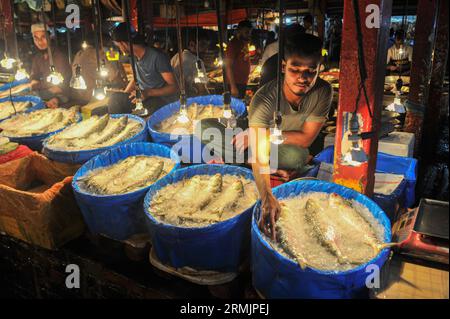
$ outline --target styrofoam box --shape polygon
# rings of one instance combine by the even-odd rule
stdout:
[[[401,132],[392,132],[387,136],[382,138],[379,142],[378,147],[378,151],[381,152],[392,155],[406,157],[413,157],[414,152],[415,136],[413,133]],[[329,134],[325,137],[324,144],[324,148],[335,144],[335,134]]]

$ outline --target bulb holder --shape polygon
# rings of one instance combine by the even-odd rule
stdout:
[[[46,80],[53,85],[58,85],[64,82],[64,78],[61,73],[60,73],[56,71],[54,66],[51,66],[50,69],[51,70],[49,75],[48,75]]]

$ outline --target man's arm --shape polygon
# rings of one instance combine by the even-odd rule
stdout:
[[[295,131],[283,132],[283,136],[285,139],[284,143],[299,146],[304,148],[308,148],[314,141],[318,135],[323,125],[323,122],[305,122],[301,131]]]
[[[270,162],[269,164],[270,154],[269,129],[251,126],[249,130],[249,136],[251,141],[255,141],[255,143],[251,143],[252,159],[251,159],[253,175],[254,175],[256,185],[261,199],[261,207],[262,209],[259,224],[260,229],[264,231],[266,235],[271,236],[274,241],[276,238],[275,223],[278,218],[281,211],[280,205],[275,197],[273,196],[270,184]]]
[[[151,88],[145,89],[143,93],[145,99],[146,98],[152,96],[167,96],[176,94],[178,91],[178,86],[174,76],[172,72],[163,72],[165,73],[161,73],[161,75],[166,83],[165,87],[159,88]]]

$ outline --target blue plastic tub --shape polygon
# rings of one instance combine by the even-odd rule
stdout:
[[[85,221],[91,233],[98,234],[102,234],[110,238],[118,240],[125,240],[134,234],[146,232],[142,201],[149,187],[147,187],[128,193],[117,195],[96,195],[83,191],[78,185],[77,180],[92,170],[102,167],[106,167],[118,162],[128,157],[138,155],[155,155],[163,157],[172,158],[176,163],[174,168],[171,173],[179,167],[179,157],[167,147],[152,143],[129,143],[109,150],[93,158],[83,165],[76,173],[72,182],[75,197],[83,215]]]
[[[192,135],[172,135],[167,133],[163,133],[156,130],[156,126],[164,120],[176,113],[179,112],[180,106],[179,101],[164,106],[151,115],[148,121],[148,128],[153,142],[160,143],[167,145],[173,145],[179,142],[186,146],[189,150],[189,154],[182,154],[181,149],[179,152],[182,162],[188,163],[192,163],[196,157],[194,155],[194,148],[197,144],[200,149],[196,151],[201,153],[203,146],[196,136]],[[223,97],[220,95],[209,95],[207,96],[202,96],[190,98],[187,99],[187,106],[191,105],[193,103],[197,103],[201,105],[206,105],[211,104],[218,107],[223,107]],[[231,100],[231,107],[238,118],[246,115],[247,113],[245,105],[241,100],[233,98]]]
[[[202,164],[181,169],[153,184],[149,189],[144,201],[144,208],[147,219],[147,223],[152,239],[152,246],[159,260],[163,263],[178,268],[187,266],[199,270],[210,270],[222,272],[238,272],[239,267],[249,252],[250,244],[250,230],[252,207],[231,219],[204,227],[192,228],[179,227],[161,222],[155,219],[149,211],[151,201],[156,192],[167,185],[198,175],[213,175],[217,173],[237,175],[253,180],[253,175],[251,171],[245,168],[228,165],[214,165]]]
[[[0,103],[12,100],[14,102],[31,102],[32,106],[23,113],[27,113],[35,111],[41,109],[45,108],[45,104],[40,97],[36,96],[26,95],[28,96],[14,96],[10,98],[11,97],[0,98]],[[9,118],[11,117],[6,117],[8,118],[0,119],[0,122]]]
[[[23,84],[29,83],[29,79],[22,79],[24,80],[15,81],[8,83],[6,83],[2,85],[0,85],[0,92],[3,91],[9,90],[11,87],[11,89],[15,87],[16,86]],[[25,90],[27,91],[31,90],[29,88]]]
[[[52,135],[57,133],[65,129],[67,127],[65,127],[56,131],[44,134],[37,135],[26,137],[13,137],[5,136],[7,137],[13,142],[28,146],[31,149],[35,151],[41,151],[43,147],[43,143],[45,139],[46,139]],[[77,113],[76,118],[77,116],[77,122],[81,120],[82,118],[80,113]],[[39,107],[37,110],[40,109]]]
[[[417,170],[417,160],[413,158],[401,157],[387,154],[379,152],[377,157],[376,172],[383,173],[398,174],[404,176],[404,180],[391,195],[387,195],[375,194],[373,200],[379,205],[388,213],[391,215],[395,209],[395,203],[399,203],[401,207],[413,207],[415,203],[415,193]],[[316,156],[313,161],[316,166],[308,172],[307,176],[317,176],[321,162],[332,164],[334,160],[334,146],[329,146]]]
[[[272,248],[263,236],[257,225],[260,216],[261,204],[259,200],[254,209],[252,224],[252,246],[251,261],[253,285],[265,298],[316,298],[335,299],[354,298],[363,296],[367,291],[365,283],[368,275],[373,273],[366,271],[368,265],[376,265],[381,269],[389,255],[389,249],[384,249],[379,255],[369,262],[347,271],[341,272],[322,271],[309,268],[302,270],[298,264],[282,255]],[[301,193],[316,192],[336,193],[347,199],[352,199],[366,206],[385,229],[384,242],[391,242],[391,224],[387,217],[378,205],[365,196],[351,189],[333,183],[311,180],[295,181],[284,184],[273,189],[273,194],[279,199],[295,196]]]
[[[134,136],[117,144],[96,149],[88,150],[69,151],[58,150],[54,150],[48,147],[47,146],[47,141],[44,142],[43,154],[49,158],[56,161],[61,162],[73,164],[82,164],[86,162],[95,156],[100,154],[106,151],[121,145],[137,142],[146,142],[148,138],[146,129],[146,125],[145,121],[141,118],[137,116],[129,114],[112,114],[110,118],[118,118],[124,116],[126,116],[141,123],[142,129]]]

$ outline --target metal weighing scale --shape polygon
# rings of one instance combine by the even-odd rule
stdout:
[[[440,201],[429,199],[422,199],[418,207],[412,210],[409,210],[400,216],[393,229],[394,237],[395,241],[400,243],[399,247],[400,253],[410,256],[438,262],[442,263],[449,264],[449,202]]]

